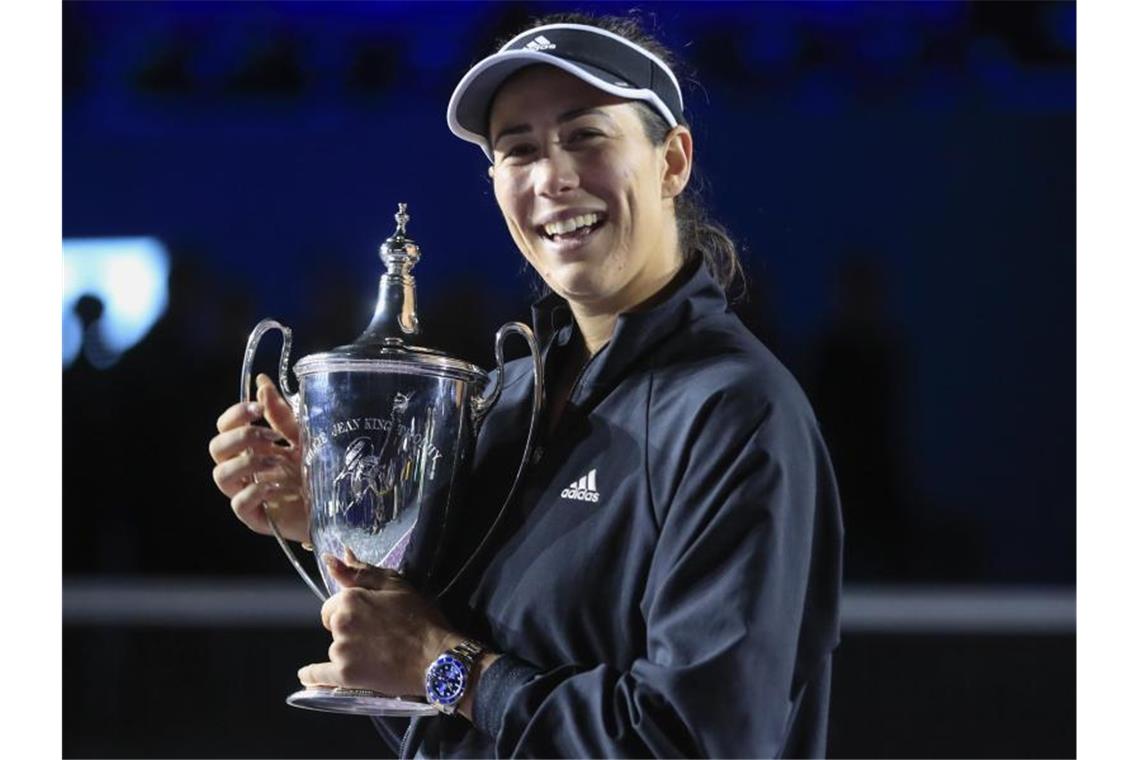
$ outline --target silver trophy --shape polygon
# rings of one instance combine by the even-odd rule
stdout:
[[[380,278],[378,299],[370,325],[353,343],[302,358],[293,368],[299,387],[291,391],[288,376],[291,329],[273,320],[262,320],[248,337],[241,377],[242,402],[251,402],[252,363],[259,341],[267,331],[280,330],[283,340],[279,364],[279,387],[295,413],[301,430],[302,475],[314,552],[344,557],[348,548],[361,562],[401,572],[423,589],[437,564],[442,535],[447,530],[463,485],[481,421],[497,400],[501,389],[504,339],[515,333],[527,340],[533,359],[534,399],[529,430],[515,486],[530,455],[543,394],[540,352],[530,328],[518,322],[507,323],[495,335],[495,352],[500,380],[488,391],[489,375],[477,366],[432,349],[409,343],[420,333],[412,269],[421,256],[418,246],[406,236],[407,205],[400,203],[395,234],[381,245],[380,255],[387,270]],[[424,701],[354,689],[309,688],[290,695],[286,702],[296,707],[342,713],[399,716],[434,714],[436,710]],[[294,568],[322,602],[327,595],[305,570],[273,522],[271,510],[266,509],[271,529]],[[340,589],[322,561],[317,563],[326,589],[333,595]],[[454,577],[471,564],[481,544]],[[433,577],[431,585],[439,589],[443,584]]]

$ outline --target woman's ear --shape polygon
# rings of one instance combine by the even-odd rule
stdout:
[[[679,195],[687,185],[692,171],[693,153],[693,144],[691,132],[687,127],[679,125],[672,129],[665,139],[664,146],[664,173],[662,179],[662,198],[673,198]]]

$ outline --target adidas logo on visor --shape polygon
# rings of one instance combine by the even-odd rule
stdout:
[[[556,49],[556,45],[552,43],[544,36],[540,35],[530,42],[525,45],[526,49],[537,51]]]
[[[588,474],[584,476],[561,492],[562,498],[592,502],[597,502],[599,499],[599,494],[596,489],[596,469],[592,469]]]

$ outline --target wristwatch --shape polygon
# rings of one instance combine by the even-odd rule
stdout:
[[[484,645],[472,640],[465,640],[438,657],[425,671],[425,691],[427,701],[443,714],[452,715],[466,691],[471,671],[476,661],[486,649]]]

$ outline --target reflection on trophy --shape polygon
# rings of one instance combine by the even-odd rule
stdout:
[[[260,339],[268,330],[278,329],[284,337],[279,365],[279,387],[293,409],[301,429],[302,469],[314,551],[343,557],[349,549],[360,561],[401,572],[425,593],[444,588],[446,579],[434,576],[438,555],[465,479],[480,422],[498,398],[501,381],[485,392],[489,377],[480,367],[410,341],[420,334],[412,269],[421,256],[418,246],[405,235],[409,218],[405,204],[399,204],[396,233],[382,244],[380,254],[387,270],[380,278],[378,301],[370,324],[353,343],[300,359],[293,368],[299,387],[291,391],[288,375],[292,330],[273,320],[263,320],[251,333],[245,352],[241,381],[242,399],[251,400],[252,363]],[[288,697],[289,705],[334,712],[380,715],[434,714],[436,710],[425,702],[363,690],[309,688]],[[500,329],[495,337],[495,352],[501,379],[504,339],[514,332],[528,341],[533,359],[534,405],[522,462],[528,460],[543,393],[538,347],[528,326],[511,322]],[[266,512],[275,536],[295,569],[320,599],[327,597],[298,560]],[[329,594],[340,590],[323,563],[317,565]]]

